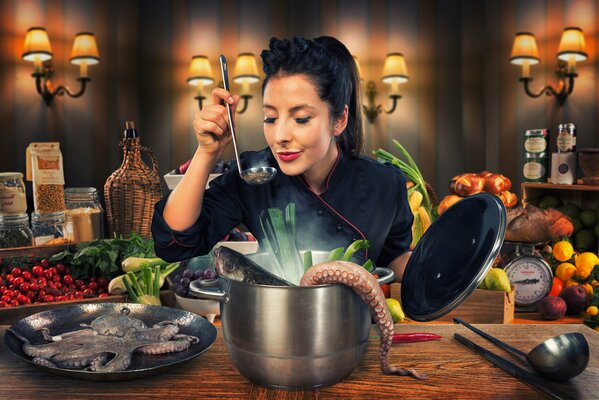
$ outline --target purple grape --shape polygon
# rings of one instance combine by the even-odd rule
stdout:
[[[215,271],[211,269],[208,269],[204,271],[203,275],[203,279],[214,279],[218,276],[217,275]]]
[[[181,286],[185,289],[187,290],[189,288],[190,282],[191,282],[189,278],[185,278],[185,277],[180,280],[180,282]]]
[[[193,279],[195,280],[200,279],[203,275],[203,271],[199,269],[194,271]]]
[[[193,271],[189,269],[185,269],[182,274],[183,278],[193,279],[194,275],[194,271]]]

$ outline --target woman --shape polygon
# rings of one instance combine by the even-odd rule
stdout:
[[[205,254],[234,227],[242,222],[260,242],[264,237],[259,220],[260,211],[274,207],[282,209],[289,203],[296,203],[298,249],[327,250],[347,246],[357,239],[368,239],[371,247],[360,256],[372,259],[376,265],[392,267],[400,281],[408,258],[413,217],[407,201],[405,175],[397,168],[360,156],[363,143],[362,110],[359,79],[356,65],[349,50],[335,38],[325,36],[312,40],[296,37],[292,40],[271,39],[269,49],[262,52],[265,77],[263,89],[264,134],[269,147],[260,151],[243,153],[240,160],[243,166],[266,162],[278,169],[275,179],[263,185],[250,185],[241,180],[236,167],[211,182],[209,190],[204,189],[211,170],[231,140],[226,109],[223,102],[227,101],[234,110],[240,99],[221,88],[212,90],[213,103],[197,113],[193,125],[199,143],[188,170],[175,190],[157,204],[152,227],[157,256],[167,260],[179,260]]]

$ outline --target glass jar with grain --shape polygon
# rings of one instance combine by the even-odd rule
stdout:
[[[67,236],[70,242],[85,242],[103,238],[103,229],[104,211],[100,203],[96,188],[90,187],[82,187],[78,188],[65,188],[66,216],[66,224]]]

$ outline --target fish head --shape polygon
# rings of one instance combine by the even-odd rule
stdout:
[[[243,281],[245,276],[244,269],[246,262],[243,256],[239,253],[233,250],[223,246],[222,246],[214,250],[214,262],[217,275],[225,277],[232,280]]]

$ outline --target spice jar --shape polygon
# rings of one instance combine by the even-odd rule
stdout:
[[[103,227],[104,211],[100,203],[96,188],[90,187],[83,187],[79,188],[69,188],[65,189],[66,213],[66,230],[69,241],[74,242],[85,242],[103,238]]]
[[[34,244],[37,246],[47,244],[53,244],[64,243],[68,240],[65,239],[65,211],[59,211],[55,212],[42,214],[33,212],[31,215],[32,232],[34,237]]]
[[[0,248],[10,248],[30,246],[32,245],[32,233],[29,227],[29,216],[25,213],[20,214],[0,214]]]
[[[23,182],[23,174],[18,172],[5,172],[0,174],[0,214],[22,214],[26,213],[27,206],[26,201],[25,186]]]

